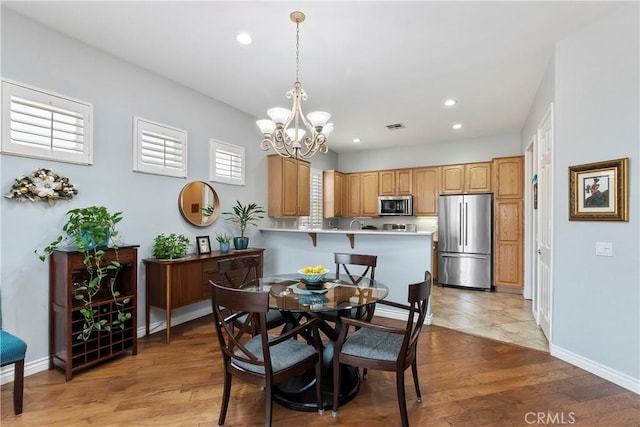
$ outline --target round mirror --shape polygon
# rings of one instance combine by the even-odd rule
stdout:
[[[217,194],[209,184],[201,181],[193,181],[184,186],[180,193],[178,201],[179,210],[184,218],[190,223],[196,226],[204,227],[213,224],[219,216],[219,200]]]

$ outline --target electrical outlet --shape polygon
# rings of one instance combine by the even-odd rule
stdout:
[[[612,255],[612,242],[596,242],[596,250],[595,252],[596,256],[602,256],[611,257]]]

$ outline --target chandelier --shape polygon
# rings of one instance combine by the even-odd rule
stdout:
[[[304,12],[295,11],[290,14],[290,20],[296,23],[296,80],[293,87],[286,94],[286,98],[292,98],[293,102],[291,110],[279,107],[271,108],[266,112],[270,119],[258,120],[256,123],[263,135],[261,146],[265,151],[272,147],[281,157],[301,158],[306,159],[312,157],[317,151],[325,155],[328,151],[326,140],[328,135],[332,132],[334,127],[333,123],[327,123],[330,117],[329,113],[321,111],[314,111],[305,116],[302,112],[301,101],[307,99],[307,95],[298,78],[299,70],[299,24],[305,20]]]

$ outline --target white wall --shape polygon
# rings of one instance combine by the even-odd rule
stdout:
[[[609,15],[557,44],[555,59],[555,110],[554,261],[553,352],[570,360],[581,361],[589,368],[600,369],[640,393],[640,200],[638,186],[640,181],[639,124],[639,50],[639,4],[631,1],[616,9]],[[568,166],[613,159],[629,157],[629,222],[568,222]],[[595,257],[595,241],[613,242],[613,257]]]
[[[520,136],[515,134],[472,139],[464,139],[424,145],[397,147],[392,148],[345,153],[340,153],[338,169],[344,172],[354,172],[398,168],[426,166],[462,163],[481,161],[489,161],[495,157],[515,156],[524,153],[520,147]]]
[[[539,86],[533,102],[529,110],[529,113],[521,132],[521,148],[523,152],[531,141],[532,137],[536,135],[537,128],[547,111],[552,101],[553,103],[555,92],[555,61],[553,56],[549,62]]]
[[[259,149],[260,135],[252,117],[182,86],[89,47],[77,41],[47,29],[8,10],[2,9],[2,77],[94,103],[94,165],[83,166],[2,155],[0,177],[3,194],[8,191],[14,178],[31,172],[38,167],[48,167],[79,185],[79,194],[70,202],[61,201],[53,208],[44,203],[21,203],[2,197],[0,201],[1,227],[1,274],[3,326],[28,342],[27,363],[48,356],[48,265],[39,261],[32,251],[43,247],[58,235],[69,209],[97,204],[107,206],[110,211],[123,211],[124,218],[119,227],[123,241],[140,245],[139,259],[150,257],[153,238],[160,233],[183,233],[195,241],[195,235],[210,235],[215,246],[215,232],[236,230],[221,218],[211,228],[192,227],[181,217],[177,208],[178,193],[187,182],[195,180],[208,181],[208,146],[210,137],[246,146],[247,170],[246,183],[244,187],[211,183],[219,195],[222,211],[228,210],[238,200],[267,206],[266,153]],[[132,119],[133,115],[188,130],[188,179],[180,179],[132,173]],[[144,271],[140,262],[138,288],[138,325],[144,325]],[[249,227],[253,245],[260,246],[260,235],[254,227]],[[152,322],[165,317],[157,311],[152,313]]]

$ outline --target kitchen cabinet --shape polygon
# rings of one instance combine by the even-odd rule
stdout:
[[[116,275],[112,269],[104,282],[113,281],[113,287],[121,293],[116,299],[103,287],[92,299],[93,308],[96,312],[94,316],[96,322],[105,321],[109,326],[117,319],[119,311],[132,316],[121,327],[92,331],[87,340],[77,338],[82,333],[85,318],[81,311],[85,308],[82,302],[76,299],[74,289],[78,284],[92,279],[84,263],[84,254],[72,248],[60,248],[53,252],[49,260],[49,369],[57,368],[64,371],[66,381],[71,380],[74,372],[93,366],[101,362],[129,352],[133,355],[137,355],[137,245],[122,245],[117,249],[105,248],[102,263],[108,263],[112,260],[117,260],[122,266]]]
[[[480,162],[478,163],[471,163],[456,165],[446,165],[441,167],[441,194],[471,193],[487,193],[492,191],[491,184],[492,177],[491,170],[492,162]]]
[[[218,273],[218,260],[254,255],[259,255],[258,278],[263,276],[263,255],[264,249],[250,248],[246,250],[223,253],[216,251],[202,255],[193,255],[177,260],[159,260],[154,258],[142,259],[146,270],[146,337],[150,331],[150,306],[158,307],[165,310],[166,318],[166,344],[171,341],[171,316],[172,310],[198,302],[210,299],[210,281],[221,284],[227,283],[226,278]],[[241,280],[246,269],[232,271],[231,278]]]
[[[333,170],[325,170],[323,173],[323,217],[328,218],[338,218],[346,216],[346,182],[345,175],[341,172]]]
[[[413,169],[413,177],[414,213],[417,216],[433,216],[437,215],[439,189],[440,167],[426,167]]]
[[[361,174],[361,186],[362,208],[362,216],[371,217],[378,217],[378,172],[365,172]]]
[[[493,159],[493,190],[495,198],[512,198],[523,199],[524,186],[523,182],[524,178],[524,156],[511,157],[497,158]]]
[[[524,196],[524,159],[522,155],[513,157],[497,158],[493,161],[494,215],[495,220],[494,233],[494,282],[497,290],[521,291],[524,286]]]
[[[290,158],[283,157],[277,154],[268,155],[268,205],[267,212],[269,217],[306,216],[310,216],[310,174],[311,170],[310,163],[306,161]]]
[[[523,208],[524,204],[522,199],[506,199],[495,199],[494,216],[495,223],[494,232],[494,281],[496,288],[509,288],[513,290],[523,290],[523,259],[524,215]]]
[[[412,169],[399,169],[397,170],[389,170],[379,171],[378,174],[379,188],[378,195],[412,195]]]
[[[363,172],[361,173],[352,173],[346,174],[347,192],[347,217],[378,217],[378,172]]]

